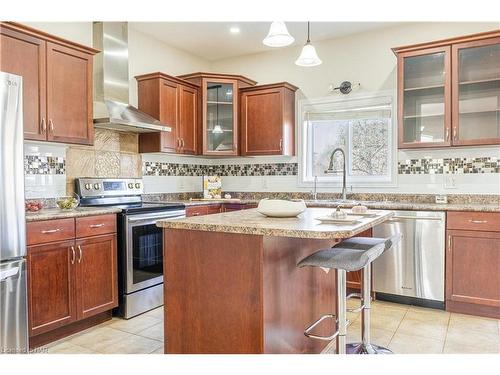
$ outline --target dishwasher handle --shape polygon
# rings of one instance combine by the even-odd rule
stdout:
[[[393,216],[388,220],[391,221],[397,221],[402,219],[415,220],[427,220],[436,221],[440,221],[444,220],[440,217],[428,216],[411,216],[395,215],[397,216]]]

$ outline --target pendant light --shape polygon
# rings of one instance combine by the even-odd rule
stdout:
[[[275,21],[271,24],[269,32],[265,39],[263,40],[263,44],[267,46],[274,47],[284,47],[289,45],[293,43],[295,39],[290,35],[284,22],[280,21]]]
[[[315,48],[310,42],[310,22],[307,22],[307,41],[303,48],[299,57],[295,62],[296,65],[306,67],[310,67],[319,65],[323,62],[319,58],[316,52]]]
[[[219,102],[218,104],[219,98],[219,89],[220,85],[219,84],[216,88],[216,122],[212,131],[213,134],[219,134],[223,133],[223,131],[221,126],[219,123]]]

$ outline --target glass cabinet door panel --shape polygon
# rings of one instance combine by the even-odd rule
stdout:
[[[458,49],[458,122],[459,126],[458,139],[462,141],[500,138],[500,44],[493,44],[484,46]]]
[[[231,83],[207,82],[207,116],[206,120],[207,144],[206,146],[208,151],[229,151],[234,150],[233,134],[234,130],[234,102],[233,98],[234,92],[234,85]]]
[[[445,81],[444,63],[445,55],[444,51],[437,53],[404,58],[404,90],[423,88],[444,85]]]
[[[420,143],[445,142],[445,51],[432,54],[404,58],[403,120],[403,143]]]

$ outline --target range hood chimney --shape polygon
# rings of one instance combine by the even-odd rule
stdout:
[[[128,54],[128,24],[124,22],[93,22],[93,47],[102,51],[94,57],[94,70],[93,74],[94,84],[94,127],[138,133],[148,132],[171,131],[170,127],[160,122],[151,116],[128,104],[129,100],[129,77]]]

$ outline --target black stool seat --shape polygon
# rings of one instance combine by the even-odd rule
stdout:
[[[300,261],[297,265],[299,267],[309,266],[326,268],[341,269],[349,272],[359,270],[365,267],[376,259],[386,250],[392,246],[396,237],[392,237],[387,239],[375,238],[356,237],[345,240],[340,243],[336,246],[332,248],[320,250],[308,256]]]

